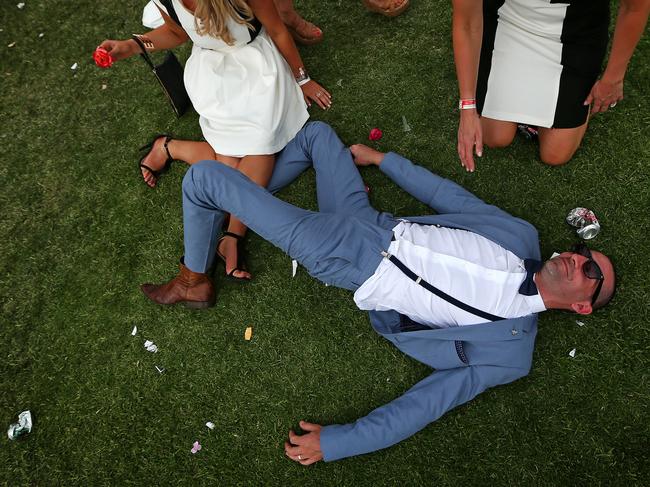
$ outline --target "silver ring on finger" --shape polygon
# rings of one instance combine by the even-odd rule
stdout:
[[[302,457],[299,453],[298,458],[298,460],[301,461],[302,459]]]

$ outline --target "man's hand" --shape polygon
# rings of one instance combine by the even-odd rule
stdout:
[[[301,435],[295,434],[291,429],[289,432],[289,441],[285,443],[285,453],[288,458],[303,465],[310,465],[323,459],[323,455],[320,446],[320,435],[321,425],[300,421],[299,427],[308,433]]]
[[[482,130],[479,116],[475,110],[461,110],[458,132],[458,144],[457,148],[461,164],[467,171],[473,172],[475,169],[475,164],[473,155],[474,149],[477,156],[481,158],[483,149],[482,134]]]
[[[358,166],[364,166],[375,165],[379,166],[385,155],[384,153],[380,152],[362,144],[356,144],[349,147],[354,160],[354,163]]]

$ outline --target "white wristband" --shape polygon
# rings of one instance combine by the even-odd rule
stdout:
[[[311,81],[311,78],[307,77],[303,79],[302,78],[299,82],[298,80],[298,85],[301,86],[302,86]]]

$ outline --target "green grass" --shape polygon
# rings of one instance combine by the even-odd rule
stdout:
[[[243,287],[217,276],[218,305],[204,312],[155,307],[140,294],[139,283],[171,278],[182,249],[180,184],[186,168],[177,163],[154,191],[145,187],[138,174],[136,148],[159,130],[198,140],[201,134],[194,111],[177,121],[141,59],[127,60],[106,71],[93,67],[91,51],[103,38],[122,38],[144,30],[139,23],[143,1],[75,2],[28,0],[23,11],[7,0],[0,10],[0,141],[2,145],[0,208],[0,425],[8,426],[23,408],[33,411],[36,426],[29,437],[0,446],[0,483],[8,485],[243,484],[308,485],[624,485],[648,483],[650,313],[648,306],[649,121],[650,37],[642,40],[627,73],[625,100],[612,112],[594,118],[581,150],[567,167],[552,169],[539,163],[534,146],[519,139],[507,150],[487,150],[475,174],[466,174],[458,165],[455,147],[457,91],[451,50],[449,2],[416,0],[404,16],[391,20],[367,13],[358,1],[297,1],[300,10],[325,30],[325,43],[301,50],[311,74],[333,93],[334,106],[327,114],[313,108],[313,118],[330,122],[347,143],[364,141],[370,128],[381,127],[386,135],[375,147],[398,152],[538,226],[544,255],[569,246],[577,237],[562,221],[568,210],[578,205],[594,208],[604,227],[593,245],[614,257],[620,276],[619,292],[611,306],[576,325],[574,315],[551,311],[541,316],[532,373],[520,381],[488,391],[392,449],[306,469],[282,457],[286,432],[302,419],[323,423],[348,422],[393,399],[430,372],[372,332],[366,315],[356,310],[348,292],[321,285],[301,270],[292,280],[290,259],[254,234],[248,242],[255,281]],[[363,170],[374,206],[401,215],[428,212],[374,169]],[[315,209],[314,176],[308,172],[280,195],[294,204]],[[144,338],[155,340],[161,352],[149,355],[142,346]],[[252,342],[242,340],[246,325],[255,328]],[[204,449],[195,456],[188,451],[198,438]],[[402,132],[402,115],[414,130]],[[129,334],[135,324],[140,332],[136,339]],[[216,422],[211,433],[203,423]],[[167,368],[161,376],[153,365]]]

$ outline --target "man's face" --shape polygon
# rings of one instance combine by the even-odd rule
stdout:
[[[590,259],[578,253],[572,252],[565,252],[545,262],[539,276],[543,279],[545,289],[550,291],[557,305],[552,307],[571,309],[579,313],[588,314],[592,312],[592,301],[600,280],[588,277],[584,271],[584,265]],[[611,293],[614,281],[614,272],[610,260],[600,252],[592,251],[591,256],[601,270],[604,278],[600,294]]]

